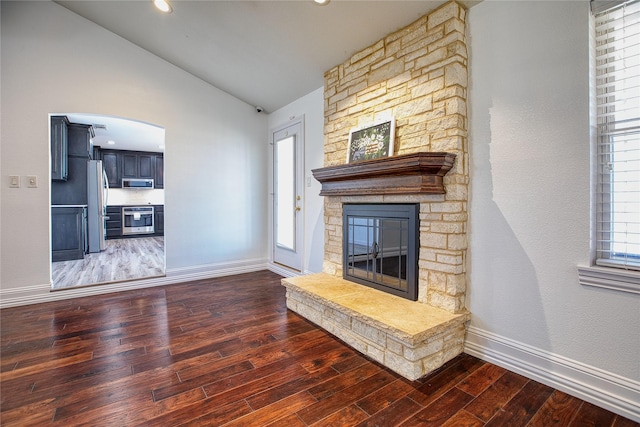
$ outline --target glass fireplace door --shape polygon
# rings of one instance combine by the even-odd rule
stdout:
[[[344,205],[344,278],[413,300],[417,299],[417,228],[416,205]]]

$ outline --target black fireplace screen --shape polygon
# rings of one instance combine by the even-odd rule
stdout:
[[[344,204],[343,209],[344,263],[343,278],[412,300],[417,300],[417,263],[419,204]]]

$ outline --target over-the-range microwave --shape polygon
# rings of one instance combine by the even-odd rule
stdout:
[[[154,189],[154,179],[126,178],[122,178],[122,188],[133,189]]]

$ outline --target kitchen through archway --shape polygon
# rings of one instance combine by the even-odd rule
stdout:
[[[165,276],[164,206],[164,183],[165,131],[163,127],[135,120],[103,115],[72,113],[50,114],[51,180],[51,282],[53,290]]]

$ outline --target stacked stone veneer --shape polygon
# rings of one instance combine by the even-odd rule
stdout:
[[[466,100],[467,88],[467,55],[465,35],[466,9],[451,1],[435,11],[356,54],[325,74],[325,167],[346,163],[349,130],[394,117],[396,124],[394,155],[433,151],[457,154],[455,164],[444,178],[446,195],[398,195],[325,197],[325,254],[322,274],[282,279],[287,289],[287,306],[342,339],[353,347],[402,375],[413,380],[430,372],[463,351],[465,325],[470,316],[464,306],[466,279],[468,172]],[[418,302],[413,302],[360,285],[347,285],[343,278],[342,204],[351,203],[420,203],[419,283]],[[410,323],[416,327],[408,334],[402,326]],[[391,307],[406,307],[389,313]]]
[[[423,151],[451,152],[456,154],[456,162],[444,178],[446,195],[375,196],[326,197],[324,206],[325,224],[325,252],[323,272],[342,278],[342,204],[350,202],[385,203],[407,202],[420,204],[419,301],[455,313],[463,313],[466,286],[465,265],[467,242],[468,162],[466,101],[467,87],[467,54],[465,32],[466,9],[451,1],[435,11],[356,54],[349,60],[325,73],[325,167],[346,163],[349,130],[392,116],[396,119],[395,154],[405,154]]]

